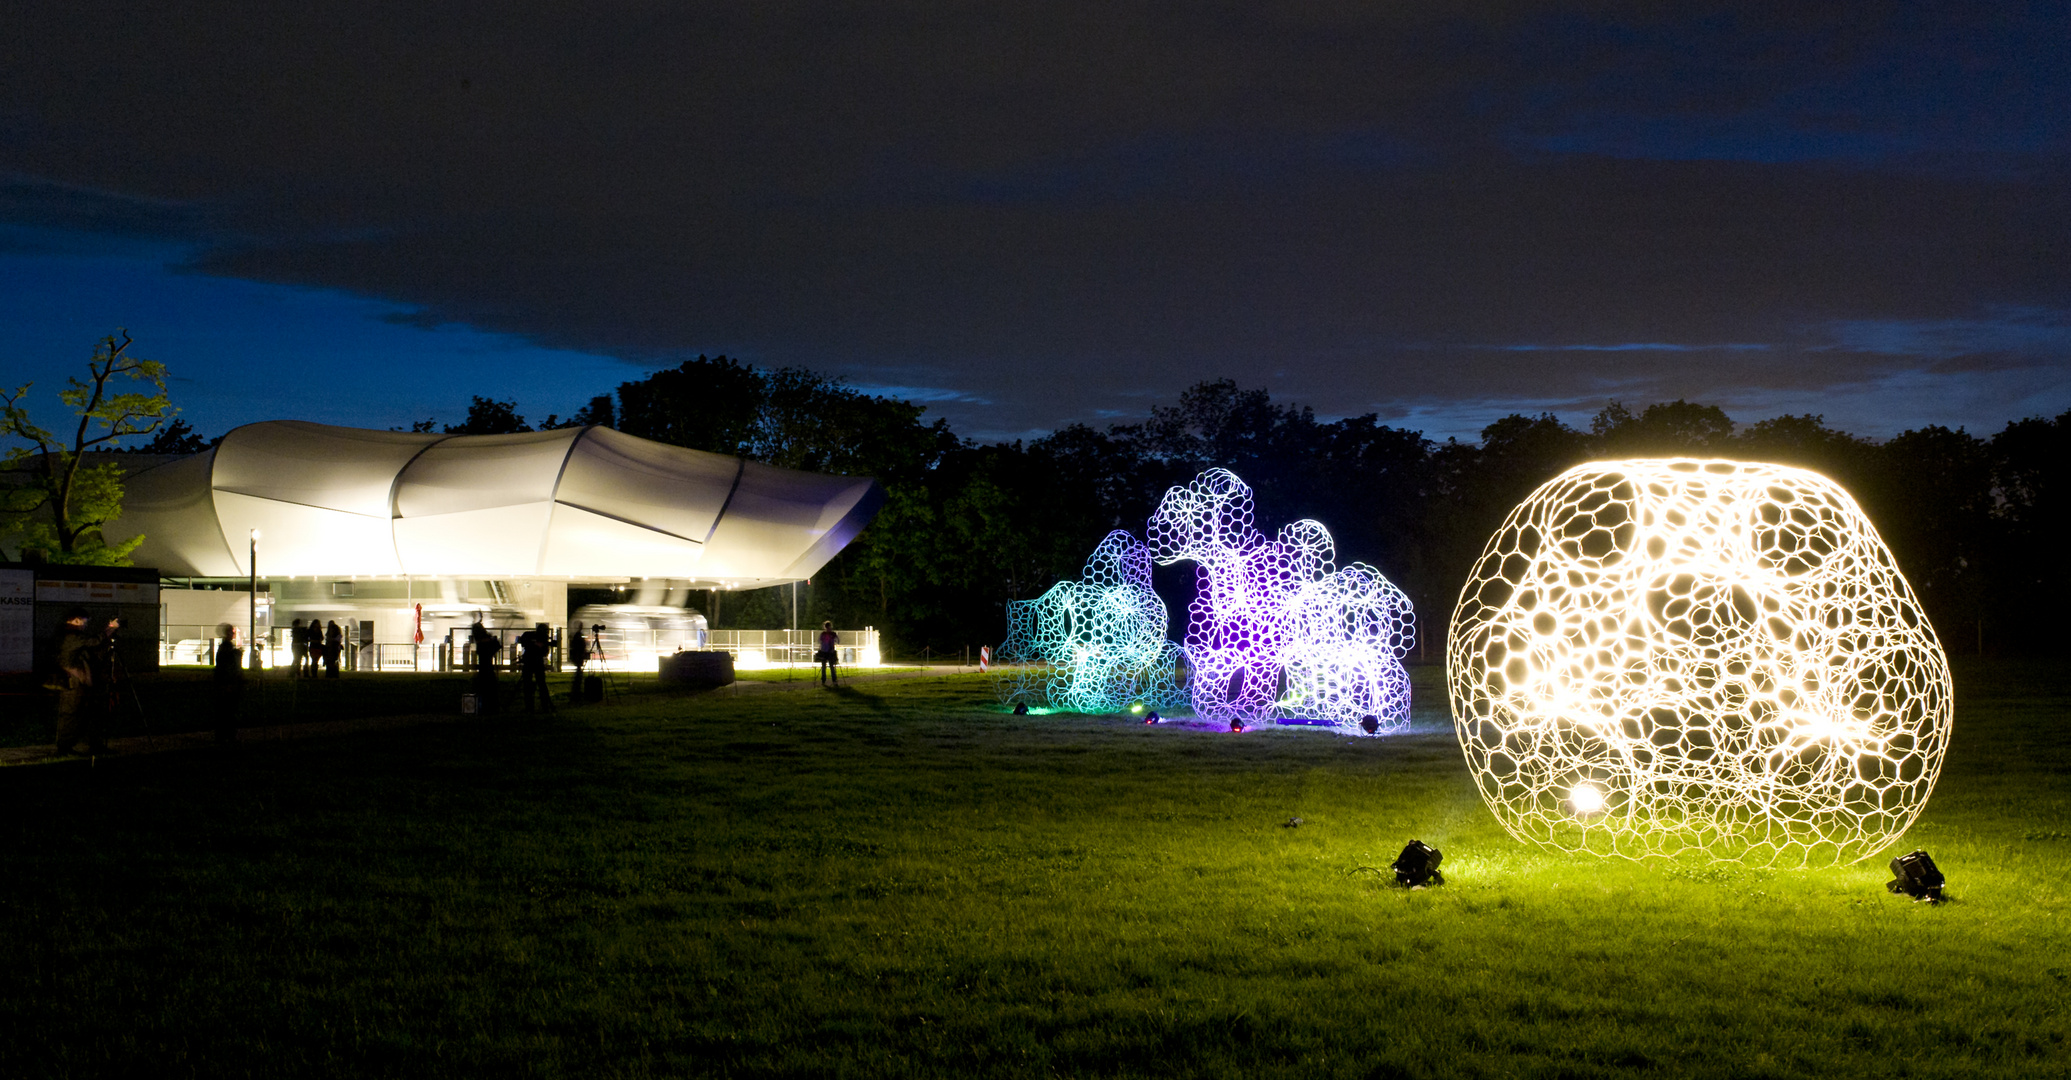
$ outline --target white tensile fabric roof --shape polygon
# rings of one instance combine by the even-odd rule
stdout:
[[[860,531],[883,501],[874,480],[795,471],[658,443],[595,426],[523,434],[454,436],[355,429],[296,421],[270,421],[233,429],[215,449],[132,474],[125,482],[124,515],[104,528],[109,537],[146,536],[132,560],[169,576],[236,577],[248,574],[248,537],[258,529],[260,576],[435,576],[479,578],[550,576],[578,579],[675,578],[699,583],[767,585],[811,576]]]

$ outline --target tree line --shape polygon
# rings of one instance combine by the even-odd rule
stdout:
[[[723,357],[698,357],[593,398],[575,417],[542,426],[601,422],[641,437],[798,468],[877,477],[889,496],[880,516],[802,592],[802,621],[878,627],[897,654],[946,653],[999,640],[1006,600],[1033,597],[1061,578],[1075,577],[1094,546],[1112,528],[1139,531],[1165,491],[1210,467],[1230,468],[1254,487],[1261,527],[1312,517],[1333,532],[1340,560],[1375,564],[1410,595],[1435,651],[1465,575],[1504,516],[1540,484],[1577,463],[1614,457],[1699,456],[1774,462],[1814,469],[1846,487],[1875,521],[1951,652],[2062,653],[2045,598],[2063,592],[2067,469],[2071,467],[2071,414],[2016,420],[1989,437],[1935,425],[1876,440],[1837,430],[1817,415],[1786,415],[1741,425],[1717,407],[1678,400],[1633,408],[1613,401],[1579,429],[1550,414],[1506,416],[1483,429],[1477,441],[1435,440],[1366,415],[1328,421],[1226,378],[1198,383],[1142,421],[1099,429],[1075,423],[1036,440],[982,445],[960,438],[913,403],[866,394],[803,368],[757,369]],[[718,626],[781,627],[789,621],[789,593],[766,590],[724,599],[715,615]],[[467,420],[448,431],[520,430],[523,423],[509,403],[477,397]],[[1159,568],[1156,584],[1179,619],[1192,592],[1191,567]]]
[[[1165,491],[1210,467],[1230,468],[1254,488],[1262,528],[1311,517],[1332,531],[1340,560],[1374,564],[1408,593],[1435,650],[1466,574],[1504,515],[1541,483],[1580,462],[1611,457],[1703,456],[1797,464],[1836,479],[1866,508],[1952,652],[2063,653],[2047,597],[2063,594],[2070,414],[2015,420],[1989,437],[1932,425],[1877,441],[1831,428],[1820,415],[1787,415],[1740,425],[1718,407],[1677,400],[1636,409],[1612,402],[1580,430],[1549,414],[1507,416],[1485,427],[1476,441],[1436,441],[1368,415],[1328,421],[1226,378],[1198,383],[1139,422],[1098,429],[1075,423],[1036,440],[978,445],[911,402],[871,395],[804,368],[765,369],[702,355],[595,396],[569,417],[549,416],[539,430],[599,423],[657,441],[794,468],[878,478],[888,497],[879,517],[800,592],[802,625],[877,626],[895,655],[946,654],[1000,639],[1006,604],[1078,574],[1085,558],[1111,529],[1139,531]],[[83,465],[81,454],[151,435],[137,450],[185,454],[213,444],[170,415],[161,366],[129,356],[127,336],[102,343],[85,382],[76,379],[60,394],[80,417],[75,439],[30,424],[21,389],[0,401],[0,419],[18,443],[7,468],[30,481],[3,490],[18,547],[58,561],[119,561],[134,539],[102,540],[96,531],[120,500],[119,469]],[[772,589],[712,598],[705,606],[716,627],[775,628],[789,624],[790,592]],[[476,395],[465,418],[445,433],[492,434],[534,430],[511,401]],[[1178,619],[1192,595],[1192,569],[1159,568],[1155,583]],[[411,430],[438,430],[430,418]]]

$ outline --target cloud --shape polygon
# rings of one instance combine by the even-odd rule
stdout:
[[[1890,390],[1893,408],[1932,408],[1933,398],[1891,391],[1900,374],[2004,370],[2043,388],[2062,359],[1987,334],[2010,311],[2071,310],[2070,76],[2055,54],[2071,31],[2061,13],[1981,4],[1932,18],[1853,5],[1802,4],[1766,14],[1713,5],[1244,5],[1218,8],[1066,2],[1016,10],[738,3],[662,6],[641,14],[375,5],[105,8],[91,4],[28,4],[0,49],[0,219],[74,233],[178,239],[200,273],[365,295],[405,327],[467,327],[548,348],[654,366],[699,353],[810,367],[918,396],[969,430],[1015,431],[1140,412],[1195,381],[1227,374],[1320,407],[1463,417],[1497,405],[1671,396],[1819,404],[1825,395]]]
[[[1702,344],[1655,343],[1587,344],[1518,344],[1482,347],[1512,352],[1664,352],[1767,351],[1773,346],[1758,343]]]

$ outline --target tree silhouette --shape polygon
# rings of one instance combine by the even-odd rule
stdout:
[[[99,343],[88,363],[88,378],[69,377],[58,398],[79,418],[70,436],[61,436],[32,422],[24,402],[32,383],[0,396],[0,435],[31,444],[8,450],[3,470],[24,477],[24,482],[0,489],[0,523],[17,538],[22,554],[56,563],[128,566],[128,556],[142,541],[142,535],[110,542],[102,534],[102,525],[120,515],[123,466],[113,462],[88,464],[86,454],[122,448],[123,440],[157,431],[171,412],[163,365],[128,353],[133,341],[125,330]],[[123,391],[122,386],[142,382],[150,389]]]

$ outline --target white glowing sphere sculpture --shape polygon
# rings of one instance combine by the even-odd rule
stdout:
[[[1185,645],[1192,705],[1196,715],[1219,722],[1246,725],[1281,719],[1323,720],[1348,735],[1382,735],[1406,729],[1410,714],[1410,687],[1402,659],[1415,640],[1414,613],[1406,595],[1371,566],[1356,563],[1335,569],[1334,542],[1325,527],[1310,519],[1288,524],[1271,539],[1254,528],[1253,491],[1229,470],[1210,469],[1186,485],[1169,489],[1146,527],[1151,557],[1161,564],[1195,561],[1197,592],[1190,606]],[[1370,717],[1377,726],[1369,732],[1362,723]]]
[[[1165,711],[1187,701],[1179,675],[1180,648],[1166,640],[1167,608],[1151,587],[1151,562],[1146,548],[1125,531],[1110,532],[1089,558],[1078,581],[1061,581],[1037,599],[1007,603],[1009,632],[999,651],[995,686],[1001,701],[1068,711],[1101,713],[1122,711],[1136,705]]]
[[[1772,866],[1822,866],[1865,859],[1900,837],[1922,810],[1934,785],[1950,738],[1952,691],[1946,656],[1894,559],[1856,503],[1833,481],[1799,468],[1729,461],[1672,459],[1607,462],[1578,466],[1543,486],[1513,511],[1490,542],[1463,590],[1447,643],[1449,687],[1457,734],[1482,796],[1506,829],[1521,840],[1570,851],[1633,857],[1691,854]]]

